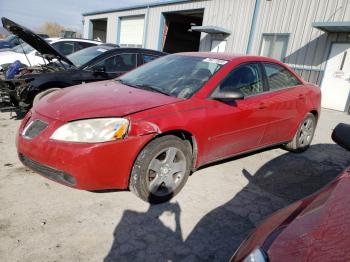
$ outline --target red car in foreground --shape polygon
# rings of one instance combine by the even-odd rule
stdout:
[[[299,152],[307,149],[311,142],[320,112],[320,91],[318,87],[303,81],[300,77],[281,62],[269,58],[250,56],[237,56],[219,53],[182,53],[163,57],[130,72],[115,80],[93,83],[67,88],[44,97],[25,117],[19,129],[17,140],[17,147],[20,160],[27,166],[42,175],[65,185],[85,190],[130,189],[144,200],[155,203],[168,200],[182,189],[191,171],[205,164],[240,154],[275,145],[284,145],[287,149]]]
[[[262,223],[241,245],[230,261],[258,262],[289,261],[308,261],[312,262],[327,261],[350,261],[350,197],[349,193],[350,183],[350,166],[342,174],[324,188],[310,196],[276,212]],[[333,140],[346,149],[350,151],[350,125],[340,124],[335,128],[332,136]]]

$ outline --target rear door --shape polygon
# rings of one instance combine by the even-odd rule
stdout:
[[[82,70],[79,79],[77,79],[77,82],[89,82],[105,80],[115,78],[137,67],[137,53],[118,53],[120,54],[115,54],[104,58],[98,61],[94,64]],[[104,68],[104,71],[100,71],[101,68]]]
[[[140,55],[141,57],[140,61],[140,65],[143,64],[145,64],[154,60],[158,58],[159,58],[159,56],[152,54],[141,53]]]
[[[113,55],[97,63],[90,68],[93,70],[97,67],[103,66],[105,70],[105,74],[107,79],[109,79],[117,77],[137,67],[137,54],[135,53],[120,53],[122,54]]]
[[[242,100],[237,100],[233,102],[228,102],[213,100],[208,100],[207,117],[207,125],[203,127],[207,129],[210,148],[206,161],[211,161],[253,149],[258,147],[265,131],[266,122],[268,121],[266,114],[269,103],[263,81],[262,72],[262,67],[256,62],[239,65],[232,70],[213,92],[224,92],[232,90],[242,92],[246,97]]]
[[[269,87],[269,93],[268,97],[269,103],[269,107],[266,113],[269,118],[263,139],[261,141],[261,146],[282,142],[290,140],[295,128],[301,121],[300,117],[305,107],[305,95],[303,92],[303,84],[288,70],[284,67],[280,65],[272,63],[262,63],[265,72],[265,76]]]

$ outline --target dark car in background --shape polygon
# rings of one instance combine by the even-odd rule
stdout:
[[[41,53],[42,57],[49,61],[50,63],[34,67],[26,67],[20,69],[13,79],[5,79],[5,77],[0,75],[0,103],[7,106],[4,108],[18,109],[21,111],[26,111],[38,100],[42,97],[52,92],[68,86],[84,83],[111,79],[121,75],[143,64],[166,54],[166,53],[140,48],[120,48],[114,44],[105,44],[87,48],[66,56],[52,47],[50,44],[31,31],[5,18],[2,18],[3,25],[9,31],[16,35]]]
[[[296,202],[287,207],[276,212],[267,219],[242,243],[240,247],[235,253],[231,260],[235,262],[240,261],[248,262],[301,261],[350,261],[350,212],[349,208],[350,204],[350,197],[349,193],[350,183],[350,166],[343,172],[336,179],[319,191],[304,199]],[[340,124],[334,130],[332,136],[333,140],[339,145],[350,151],[350,125]]]

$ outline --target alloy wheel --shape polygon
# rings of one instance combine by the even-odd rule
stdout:
[[[311,143],[314,131],[314,122],[312,119],[308,118],[303,122],[303,123],[300,129],[299,134],[298,141],[300,146],[304,147],[310,145],[310,143]]]
[[[150,162],[147,172],[148,178],[148,188],[150,192],[154,195],[158,196],[162,196],[167,195],[175,191],[180,184],[185,175],[186,169],[186,160],[185,156],[183,152],[177,148],[173,147],[168,147],[157,153],[154,158]]]

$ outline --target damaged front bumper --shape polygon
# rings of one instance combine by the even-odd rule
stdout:
[[[8,111],[14,111],[18,110],[23,111],[27,111],[30,106],[30,104],[24,102],[22,98],[22,94],[28,87],[28,81],[20,79],[9,80],[1,79],[0,80],[0,110],[1,112]]]

